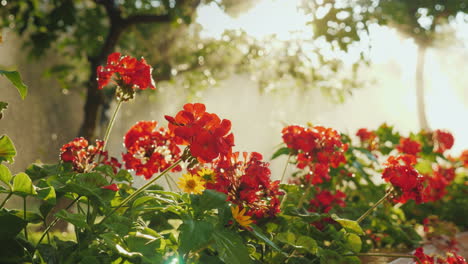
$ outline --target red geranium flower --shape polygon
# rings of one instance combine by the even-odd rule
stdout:
[[[101,89],[112,81],[117,85],[116,94],[118,100],[123,101],[127,101],[134,98],[135,93],[135,89],[139,89],[143,90],[147,88],[155,89],[154,81],[151,74],[152,70],[151,66],[147,64],[143,57],[139,60],[129,56],[121,56],[121,54],[116,52],[109,55],[106,66],[99,66],[97,69],[97,73],[98,89]]]
[[[452,134],[450,132],[441,130],[435,130],[432,135],[434,143],[434,151],[439,153],[443,153],[447,150],[451,149],[454,144],[454,138]]]
[[[231,126],[231,122],[226,119],[221,120],[216,114],[206,112],[205,105],[198,103],[193,104],[186,104],[181,111],[177,113],[175,117],[165,116],[169,123],[169,128],[176,136],[175,140],[178,144],[189,145],[191,155],[203,163],[208,163],[219,157],[228,157],[232,152],[232,148],[234,145],[234,136],[230,132]]]
[[[336,206],[345,207],[346,203],[345,205],[344,199],[346,198],[346,195],[342,192],[338,190],[333,195],[330,191],[317,189],[317,193],[314,199],[310,200],[310,204],[309,211],[314,212],[324,213],[328,213],[332,208]]]
[[[88,141],[83,137],[79,137],[68,143],[62,146],[60,156],[61,160],[64,162],[71,162],[73,165],[73,170],[80,173],[89,172],[99,164],[106,164],[111,166],[115,173],[122,165],[114,158],[108,159],[108,154],[106,151],[102,151],[103,145],[103,140],[96,140],[96,146],[89,145]],[[98,161],[97,159],[101,159]]]
[[[413,155],[409,155],[405,154],[397,157],[391,156],[388,159],[386,163],[386,167],[383,172],[382,177],[386,182],[390,182],[395,189],[398,195],[394,199],[395,202],[405,203],[407,200],[412,199],[416,201],[416,203],[421,203],[424,201],[423,196],[423,183],[424,179],[413,167],[416,163],[416,159]]]
[[[423,248],[420,247],[415,250],[414,256],[417,257],[422,264],[467,264],[466,259],[461,256],[458,255],[454,252],[447,252],[447,256],[448,255],[446,259],[436,257],[432,257],[425,254]],[[414,263],[419,263],[415,261]]]
[[[468,150],[464,150],[461,154],[459,158],[465,168],[468,168]]]
[[[227,194],[228,200],[237,205],[243,209],[247,209],[247,215],[252,216],[254,220],[274,216],[280,212],[280,203],[278,196],[283,194],[279,189],[279,181],[271,181],[270,177],[271,173],[268,163],[262,161],[263,158],[261,154],[254,152],[250,154],[246,153],[242,155],[243,159],[240,159],[240,153],[236,152],[230,157],[224,157],[216,161],[213,168],[216,175],[214,181],[207,182],[206,189],[212,189]]]
[[[447,257],[446,262],[448,264],[467,264],[467,262],[465,258],[456,254],[455,252],[449,252],[449,256]]]
[[[417,257],[422,264],[435,264],[434,259],[434,257],[431,257],[425,254],[424,255],[424,251],[422,247],[420,247],[415,250],[414,256]],[[415,263],[417,263],[416,261]]]
[[[365,128],[360,128],[356,133],[356,137],[357,135],[360,139],[362,143],[363,142],[371,141],[376,138],[376,135],[374,131],[369,131],[369,130]]]
[[[375,132],[376,131],[369,131],[369,130],[365,128],[361,128],[356,132],[356,136],[358,136],[361,142],[361,144],[365,146],[368,150],[372,150],[376,149],[377,145],[377,140],[376,142],[377,136]]]
[[[412,140],[409,138],[400,138],[400,144],[396,147],[399,152],[406,154],[414,155],[416,156],[421,150],[421,145],[419,142]]]
[[[316,126],[308,128],[294,125],[285,127],[282,131],[283,139],[288,148],[292,149],[297,156],[297,168],[302,169],[308,168],[310,172],[306,175],[306,179],[312,184],[316,184],[330,180],[329,172],[330,167],[335,168],[346,162],[344,153],[347,149],[347,145],[342,143],[341,137],[337,131],[333,129],[320,126]]]
[[[434,170],[433,175],[425,175],[426,182],[426,186],[424,190],[425,201],[435,201],[439,200],[447,193],[446,188],[455,177],[455,172],[454,168],[444,168],[440,166],[436,166]]]
[[[127,85],[133,89],[138,88],[143,90],[147,88],[155,89],[154,82],[151,76],[152,69],[150,65],[147,64],[144,58],[140,60],[129,56],[122,56],[117,52],[109,55],[108,57],[106,66],[98,66],[97,71],[98,89],[103,89],[103,87],[109,84],[114,76],[118,85]]]
[[[164,128],[160,128],[156,131],[157,121],[141,121],[131,127],[124,137],[124,144],[128,151],[122,155],[127,169],[135,170],[137,175],[142,175],[147,179],[151,178],[153,174],[160,172],[171,166],[176,160],[180,158],[181,152],[174,140],[174,134],[170,131]],[[179,171],[182,169],[178,166],[173,169],[173,171]]]

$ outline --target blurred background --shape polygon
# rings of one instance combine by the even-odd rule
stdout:
[[[464,0],[431,0],[419,1],[389,0],[167,0],[0,0],[0,69],[19,70],[30,91],[24,102],[5,78],[0,78],[0,100],[8,102],[9,106],[0,122],[0,134],[9,134],[19,152],[11,172],[23,171],[30,162],[56,163],[60,147],[77,136],[102,139],[110,114],[115,106],[112,89],[97,91],[95,68],[105,63],[108,53],[117,52],[146,59],[154,68],[153,75],[157,85],[157,90],[138,93],[136,99],[123,105],[110,139],[109,152],[118,158],[123,150],[122,139],[126,131],[138,120],[156,120],[165,125],[164,114],[174,115],[186,102],[203,102],[208,110],[232,121],[237,151],[258,151],[268,159],[281,141],[281,129],[288,124],[322,124],[352,135],[360,127],[374,129],[386,122],[405,134],[422,129],[447,129],[455,135],[454,156],[468,146],[468,2]],[[284,162],[277,160],[272,166],[274,178],[279,178]]]

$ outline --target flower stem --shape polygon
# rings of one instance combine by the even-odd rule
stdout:
[[[414,255],[408,254],[390,253],[356,253],[355,256],[369,256],[386,257],[405,258],[413,258],[417,263],[422,264],[422,263],[419,259],[419,258]]]
[[[0,206],[0,209],[3,208],[3,207],[10,198],[11,197],[13,193],[11,192],[9,193],[8,194]]]
[[[59,218],[55,218],[53,222],[50,223],[44,231],[36,245],[36,250],[37,248],[37,247],[48,233],[53,226],[59,221]],[[74,204],[82,197],[80,196],[79,196],[69,204],[64,210],[66,210],[68,209]]]
[[[288,157],[287,161],[284,168],[281,179],[280,178],[280,183],[284,183],[283,182],[286,172],[289,162],[290,162],[291,154],[289,154]]]
[[[117,206],[108,214],[103,218],[99,224],[102,224],[106,219],[131,200],[150,186],[156,181],[179,164],[182,160],[183,159],[178,159],[176,162],[162,172],[157,176],[149,181],[144,185],[137,189],[137,190],[127,197]]]
[[[172,193],[173,190],[172,185],[171,185],[167,175],[164,176],[169,189]]]
[[[24,215],[24,219],[27,223],[26,214],[26,197],[23,197],[23,207]],[[28,239],[27,224],[26,224],[24,228],[24,230],[25,240],[27,241]]]
[[[122,104],[122,101],[118,101],[116,108],[114,111],[114,112],[111,119],[110,120],[105,133],[103,141],[104,141],[103,146],[102,152],[103,151],[105,151],[110,134],[111,131],[115,122],[116,117]]]
[[[304,193],[301,197],[298,203],[298,209],[302,209],[303,204],[306,197],[309,195],[311,188],[312,185],[309,182],[305,192]]]
[[[386,200],[391,193],[392,192],[392,188],[390,188],[384,196],[372,206],[362,215],[355,221],[358,223],[359,223],[364,219],[378,206]]]

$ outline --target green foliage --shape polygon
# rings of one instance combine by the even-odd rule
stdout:
[[[359,235],[364,235],[364,233],[362,229],[359,224],[355,221],[354,221],[347,219],[342,219],[335,215],[332,215],[332,219],[340,224],[346,231]]]
[[[16,149],[13,143],[10,138],[6,135],[2,135],[4,136],[0,136],[0,162],[5,161],[11,164],[14,160],[15,155],[16,157]]]
[[[245,264],[252,263],[251,259],[250,259],[246,248],[242,239],[240,235],[232,231],[226,230],[216,230],[213,234],[213,238],[215,242],[215,246],[219,254],[220,260],[227,264]]]
[[[10,80],[10,81],[17,89],[22,99],[24,100],[28,92],[27,87],[23,82],[19,73],[20,72],[14,71],[8,71],[0,70],[0,74],[3,75]],[[3,105],[0,105],[0,111],[6,107],[5,103],[2,102]]]
[[[353,43],[360,41],[363,35],[368,33],[370,25],[375,24],[384,25],[395,28],[401,33],[414,39],[418,44],[427,46],[432,44],[437,34],[443,31],[443,26],[455,19],[457,14],[468,14],[468,7],[464,0],[445,1],[443,0],[425,1],[369,0],[360,1],[352,0],[341,1],[339,5],[330,0],[313,0],[304,3],[309,13],[313,15],[313,19],[312,23],[315,35],[323,37],[329,42],[335,44],[341,49],[346,51],[351,47]]]
[[[3,117],[3,111],[7,109],[8,105],[8,103],[0,101],[0,119],[4,118]]]

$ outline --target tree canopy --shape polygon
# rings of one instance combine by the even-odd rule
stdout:
[[[229,76],[234,73],[247,72],[255,77],[262,91],[267,91],[294,87],[302,89],[317,88],[332,98],[342,101],[355,88],[362,85],[356,77],[358,65],[345,65],[338,56],[330,56],[330,49],[327,45],[317,44],[312,36],[306,39],[293,38],[287,41],[280,41],[273,37],[263,40],[258,40],[241,31],[226,31],[221,38],[213,38],[207,39],[200,36],[201,26],[196,23],[197,8],[207,4],[216,4],[229,15],[237,15],[256,4],[257,0],[138,0],[128,1],[106,0],[55,0],[49,1],[32,0],[4,1],[0,13],[0,26],[7,27],[26,38],[25,44],[32,58],[40,58],[52,51],[61,57],[61,61],[46,71],[53,76],[67,89],[81,89],[86,86],[86,100],[84,108],[84,122],[79,134],[89,138],[94,137],[99,112],[108,101],[102,92],[96,89],[96,68],[104,62],[108,54],[118,51],[135,56],[143,56],[151,63],[155,70],[155,80],[160,82],[177,79],[178,83],[192,91],[196,91],[212,85],[218,80]]]

